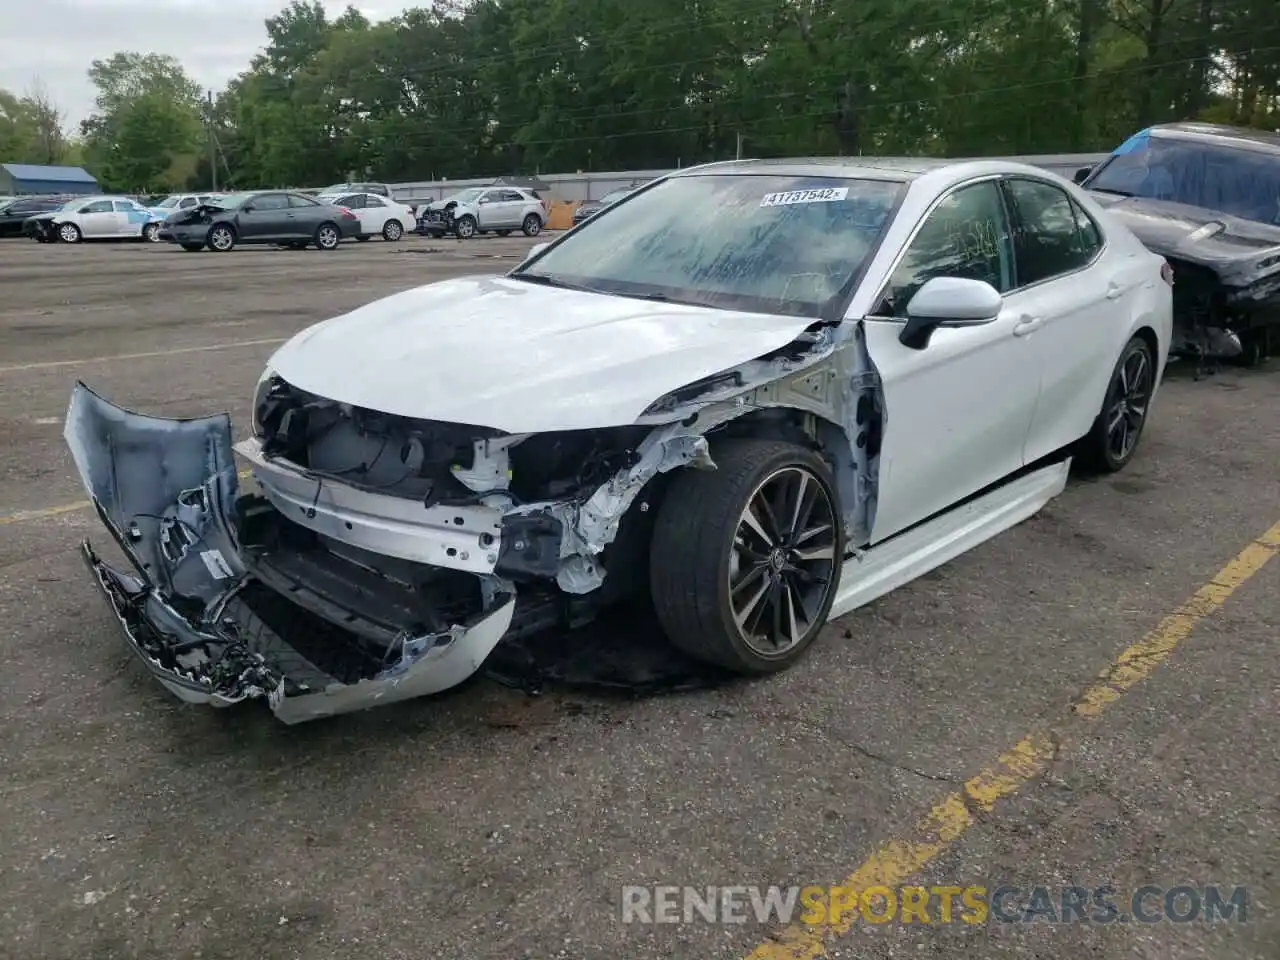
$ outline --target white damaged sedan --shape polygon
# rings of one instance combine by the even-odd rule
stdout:
[[[802,161],[724,163],[684,170],[651,183],[530,256],[506,276],[445,280],[383,299],[300,332],[271,357],[253,403],[252,437],[234,447],[253,473],[255,489],[241,493],[228,416],[173,421],[125,411],[77,383],[65,435],[89,495],[130,565],[117,570],[85,543],[85,555],[133,650],[162,683],[184,700],[219,705],[260,697],[290,723],[441,691],[473,675],[503,638],[570,626],[625,600],[650,602],[671,642],[694,657],[751,675],[794,664],[830,619],[876,598],[1030,516],[1063,489],[1073,454],[1112,472],[1133,458],[1166,364],[1171,320],[1170,269],[1067,180],[1011,161]]]

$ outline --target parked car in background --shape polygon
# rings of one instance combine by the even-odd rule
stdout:
[[[388,241],[398,241],[408,232],[412,232],[417,225],[413,210],[410,206],[373,193],[349,193],[321,194],[315,199],[350,210],[360,222],[360,232],[356,239],[367,240],[373,236],[379,236]]]
[[[539,235],[548,217],[545,202],[531,189],[506,186],[468,188],[442,200],[428,204],[419,219],[419,229],[426,235],[443,236],[451,233],[462,239],[469,239],[477,234],[494,233],[505,237],[517,229],[530,237]]]
[[[22,197],[0,198],[0,237],[15,237],[23,235],[23,224],[29,218],[37,214],[53,212],[63,206],[70,198],[66,196],[40,196],[38,197]]]
[[[1064,489],[1072,453],[1111,473],[1132,462],[1166,365],[1172,300],[1167,265],[1069,181],[1019,163],[849,160],[717,164],[676,172],[533,253],[506,276],[456,277],[398,293],[301,331],[270,358],[254,392],[250,435],[239,443],[227,414],[172,420],[126,411],[77,383],[64,433],[87,493],[130,566],[113,567],[86,543],[88,565],[141,663],[183,701],[221,706],[259,697],[290,724],[437,692],[471,677],[502,639],[577,624],[621,602],[650,604],[669,639],[689,654],[748,676],[794,665],[829,621],[910,581],[1030,516]],[[253,471],[254,490],[240,495],[237,453]]]
[[[160,239],[179,244],[184,250],[195,252],[206,248],[218,252],[228,252],[239,244],[273,244],[299,249],[312,245],[321,250],[334,250],[343,239],[358,237],[361,231],[359,219],[350,211],[296,192],[268,191],[264,192],[230,194],[186,210],[176,211],[167,218],[160,232]]]
[[[636,187],[627,187],[612,190],[596,201],[587,201],[579,205],[573,212],[572,221],[575,226],[589,218],[608,206],[624,198],[635,191]]]
[[[224,196],[224,194],[211,192],[196,194],[175,194],[157,198],[149,198],[155,201],[145,204],[150,209],[157,219],[157,223],[148,227],[146,239],[154,241],[159,241],[159,230],[164,220],[171,214],[179,210],[189,210],[201,204],[205,204]]]
[[[86,240],[121,239],[144,239],[150,225],[158,221],[151,211],[134,200],[121,196],[92,196],[68,200],[55,210],[34,215],[24,221],[23,232],[41,243],[56,242],[76,243]]]
[[[1244,365],[1253,365],[1280,350],[1280,134],[1197,122],[1155,125],[1134,135],[1095,168],[1079,171],[1078,178],[1110,215],[1133,231],[1149,249],[1167,258],[1174,272],[1175,333],[1172,348],[1175,355],[1203,360],[1232,358]]]
[[[360,182],[358,183],[344,183],[332,185],[321,190],[317,195],[327,195],[361,193],[373,193],[385,198],[390,198],[394,195],[391,187],[384,183]]]

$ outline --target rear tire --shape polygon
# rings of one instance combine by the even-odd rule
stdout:
[[[798,660],[824,626],[838,587],[845,548],[844,527],[832,471],[817,453],[789,441],[727,440],[712,449],[716,470],[687,469],[675,475],[658,509],[650,550],[651,595],[659,620],[672,643],[691,656],[747,675],[780,672]]]
[[[318,250],[329,251],[336,249],[341,241],[341,234],[337,226],[329,221],[319,225],[316,230],[313,241]]]
[[[397,220],[389,220],[385,223],[382,231],[382,235],[385,241],[392,242],[396,242],[403,238],[404,232],[403,225]]]
[[[529,214],[524,219],[522,225],[522,231],[526,237],[533,237],[538,235],[542,228],[542,220],[535,214]]]
[[[217,224],[210,229],[207,239],[207,244],[212,251],[220,253],[230,252],[236,246],[236,233],[228,224]]]
[[[1126,345],[1115,365],[1101,410],[1090,431],[1079,443],[1078,455],[1088,469],[1101,473],[1114,473],[1123,469],[1132,459],[1138,447],[1145,424],[1155,383],[1155,358],[1147,340],[1135,336]]]

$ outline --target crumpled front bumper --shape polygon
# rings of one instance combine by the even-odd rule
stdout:
[[[182,420],[149,417],[114,406],[81,383],[74,389],[66,420],[66,439],[93,505],[133,569],[128,573],[105,562],[86,540],[82,553],[132,652],[164,687],[185,702],[224,707],[250,699],[265,699],[279,719],[291,724],[440,692],[461,683],[477,671],[511,626],[516,604],[515,590],[495,590],[483,607],[433,630],[405,630],[358,676],[335,670],[299,641],[298,624],[315,633],[341,631],[341,614],[327,621],[255,576],[242,546],[235,518],[239,509],[229,418],[222,416]]]
[[[441,692],[462,683],[478,670],[510,626],[515,606],[514,594],[469,628],[457,630],[448,646],[434,647],[415,662],[388,669],[386,675],[350,684],[334,683],[320,690],[299,691],[295,680],[269,658],[270,648],[279,646],[259,636],[249,643],[239,634],[236,619],[229,617],[211,629],[198,629],[135,576],[121,572],[102,560],[87,540],[82,545],[83,556],[122,631],[127,647],[163,686],[184,702],[224,708],[249,699],[265,698],[274,714],[285,723],[292,724]],[[157,654],[157,640],[178,647],[197,647],[212,635],[226,646],[220,668],[210,672],[197,663],[186,669],[178,662],[164,662]]]

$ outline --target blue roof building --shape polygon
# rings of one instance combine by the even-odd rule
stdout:
[[[32,165],[11,163],[0,163],[0,195],[31,195],[64,194],[85,195],[102,193],[98,181],[81,167]]]

